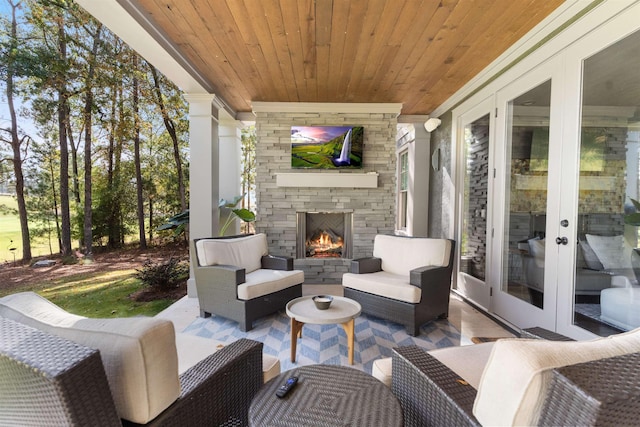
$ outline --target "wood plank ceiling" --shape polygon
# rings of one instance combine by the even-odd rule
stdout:
[[[289,0],[138,0],[138,5],[155,26],[159,27],[182,54],[208,81],[216,94],[224,99],[237,112],[251,111],[251,101],[284,102],[390,102],[403,104],[402,114],[409,115],[430,113],[561,4],[562,0]]]

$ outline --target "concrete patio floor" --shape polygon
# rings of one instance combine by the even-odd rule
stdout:
[[[461,345],[471,345],[471,337],[514,337],[512,333],[464,301],[458,296],[452,293],[450,300],[449,322],[461,332]],[[198,299],[185,296],[160,313],[156,316],[170,320],[174,323],[176,332],[181,332],[196,319],[199,317],[199,308]],[[303,285],[303,295],[328,294],[342,296],[342,285]]]

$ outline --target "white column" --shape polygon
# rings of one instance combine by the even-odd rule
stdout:
[[[415,141],[409,146],[409,172],[410,178],[409,182],[408,213],[408,229],[409,235],[416,237],[428,237],[428,218],[429,196],[429,179],[431,167],[430,148],[430,134],[424,128],[423,123],[414,123],[415,133]]]
[[[219,198],[227,200],[232,200],[236,197],[241,195],[241,124],[239,121],[230,119],[221,119],[219,126]],[[240,233],[240,221],[236,220],[227,230],[226,235],[234,235]]]
[[[189,207],[190,211],[189,234],[190,239],[205,237],[217,236],[219,217],[218,207],[219,195],[219,151],[218,120],[219,108],[217,104],[215,95],[205,94],[188,94],[184,96],[189,103],[189,136],[190,158],[190,190]],[[196,297],[195,281],[192,270],[187,285],[189,297]]]

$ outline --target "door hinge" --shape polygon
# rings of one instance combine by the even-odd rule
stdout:
[[[493,178],[496,178],[496,168],[494,168],[493,171]]]
[[[495,118],[499,117],[498,116],[498,108],[495,108]]]
[[[495,237],[494,236],[494,228],[492,228],[491,233],[491,238]]]
[[[493,295],[493,289],[494,288],[490,287],[490,297],[494,296]]]

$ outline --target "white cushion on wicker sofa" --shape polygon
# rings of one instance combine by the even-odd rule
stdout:
[[[482,371],[489,359],[494,343],[493,341],[474,345],[458,346],[447,347],[428,351],[429,354],[441,362],[476,389],[478,388],[481,380]],[[392,358],[383,358],[374,361],[372,369],[372,375],[387,385],[391,387],[392,377]]]
[[[304,272],[300,270],[293,270],[289,271],[265,269],[261,268],[261,257],[269,254],[266,236],[263,232],[258,234],[242,237],[226,239],[199,239],[196,243],[196,250],[200,266],[229,265],[245,269],[245,282],[237,286],[237,297],[241,300],[249,300],[276,292],[304,282]]]
[[[223,347],[222,343],[212,339],[181,333],[176,333],[176,343],[178,358],[178,370],[179,374],[183,373],[188,369]],[[272,378],[280,374],[281,370],[280,362],[278,358],[267,354],[263,352],[263,380],[265,383]]]
[[[496,342],[483,372],[474,405],[473,413],[482,425],[500,426],[505,425],[536,425],[552,374],[553,368],[636,352],[640,352],[640,328],[633,331],[613,336],[586,341],[567,342],[520,339],[503,339]]]
[[[181,391],[178,374],[178,365],[174,327],[172,322],[164,319],[143,317],[135,318],[91,319],[69,313],[33,292],[23,292],[0,298],[0,316],[8,318],[89,347],[99,350],[112,394],[120,417],[127,420],[143,424],[152,420],[177,399]]]
[[[416,238],[408,239],[403,237],[384,235],[376,235],[374,242],[373,256],[381,259],[381,265],[382,271],[368,274],[361,274],[347,273],[343,274],[342,285],[349,288],[415,304],[421,301],[421,289],[410,284],[410,270],[426,266],[448,266],[451,243],[448,239]]]

